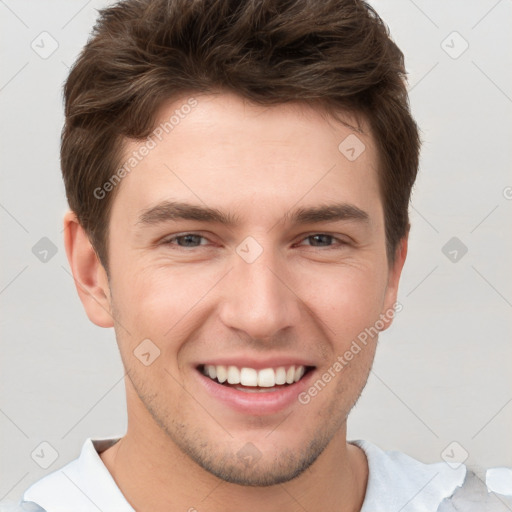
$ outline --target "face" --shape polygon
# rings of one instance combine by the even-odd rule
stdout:
[[[203,468],[226,481],[248,485],[268,485],[292,479],[312,464],[340,432],[345,432],[346,417],[364,387],[373,360],[377,336],[370,336],[350,360],[344,355],[367,328],[387,328],[403,259],[392,266],[387,262],[383,210],[377,179],[377,154],[370,133],[356,135],[366,148],[358,157],[337,147],[356,132],[344,124],[330,120],[313,109],[297,105],[255,106],[231,94],[195,96],[197,103],[165,134],[123,180],[113,202],[109,235],[109,295],[119,347],[127,375],[128,414],[165,432],[166,439]],[[165,122],[188,98],[161,108],[160,121]],[[125,145],[126,160],[143,146],[133,141]]]

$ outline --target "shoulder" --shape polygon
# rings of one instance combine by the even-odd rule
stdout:
[[[490,511],[495,512],[510,511],[510,507],[500,508],[502,497],[492,493],[488,493],[486,484],[463,464],[454,468],[444,462],[425,464],[400,451],[384,451],[369,441],[358,440],[350,442],[361,448],[367,456],[369,471],[366,495],[361,512],[373,512],[399,509],[403,512],[453,512],[460,511],[469,512],[476,511],[481,512]],[[473,504],[477,508],[469,508]]]
[[[466,477],[463,484],[460,488],[456,489],[453,495],[442,502],[438,512],[456,512],[460,511],[469,512],[509,512],[512,508],[512,495],[499,494],[490,490],[487,483],[482,480],[476,473],[468,470]]]
[[[10,503],[0,502],[0,512],[47,512],[47,511],[35,503],[33,502],[22,501],[17,503]]]
[[[75,482],[80,480],[78,466],[79,459],[75,459],[59,469],[50,473],[34,483],[23,493],[22,501],[18,508],[13,512],[45,510],[50,509],[55,510],[55,504],[59,501],[59,497],[65,496],[67,503],[75,503],[80,504],[83,500],[83,495]],[[31,503],[38,504],[40,508],[31,508]]]
[[[120,438],[94,439],[88,438],[83,446],[79,457],[57,470],[47,475],[30,486],[23,494],[21,505],[29,507],[25,502],[32,502],[41,508],[22,508],[12,512],[35,512],[39,511],[54,512],[69,512],[71,503],[73,512],[90,512],[100,510],[122,512],[133,512],[98,454],[116,442]]]

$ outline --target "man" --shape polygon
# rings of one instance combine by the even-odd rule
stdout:
[[[469,494],[481,504],[502,506],[462,464],[456,471],[443,463],[426,465],[398,452],[384,452],[368,441],[346,441],[346,420],[366,383],[380,333],[390,325],[398,307],[397,290],[407,251],[409,197],[418,169],[419,135],[408,108],[403,58],[377,14],[362,1],[127,0],[103,11],[93,34],[73,68],[65,85],[65,114],[61,158],[70,211],[65,218],[65,246],[77,289],[89,319],[100,327],[114,327],[125,371],[129,429],[121,439],[87,439],[80,458],[32,485],[24,494],[22,508],[48,511],[297,511],[458,511]]]

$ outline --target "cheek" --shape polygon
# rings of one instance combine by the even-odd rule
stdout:
[[[120,275],[114,285],[112,291],[113,298],[118,320],[129,325],[133,331],[139,335],[161,339],[166,335],[173,336],[187,325],[189,317],[218,279],[217,275],[210,270],[197,267],[190,269],[169,266],[158,268],[152,266],[142,266],[127,278]]]
[[[179,359],[177,355],[194,331],[191,321],[198,318],[191,314],[203,293],[198,286],[193,285],[183,272],[157,272],[146,269],[133,274],[128,278],[118,279],[112,288],[112,293],[116,323],[116,336],[125,367],[134,375],[138,375],[137,389],[144,391],[149,400],[151,396],[150,388],[144,386],[149,382],[161,382],[172,391],[172,396],[180,398],[181,388],[170,376],[177,376],[179,371]],[[136,354],[150,353],[150,358],[155,358],[148,367],[141,365]]]
[[[351,267],[335,268],[323,273],[318,272],[309,279],[304,279],[302,285],[305,292],[303,296],[307,304],[323,322],[329,338],[339,340],[341,344],[349,342],[363,330],[374,323],[379,317],[383,303],[385,291],[385,280],[376,266],[367,265],[363,267]]]

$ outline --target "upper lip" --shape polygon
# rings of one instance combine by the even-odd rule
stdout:
[[[252,368],[258,370],[268,368],[272,368],[296,366],[315,367],[316,365],[310,360],[293,356],[283,356],[261,359],[263,358],[241,357],[232,357],[216,358],[212,358],[201,362],[196,365],[196,367],[208,365],[213,365],[234,366],[238,368]]]

